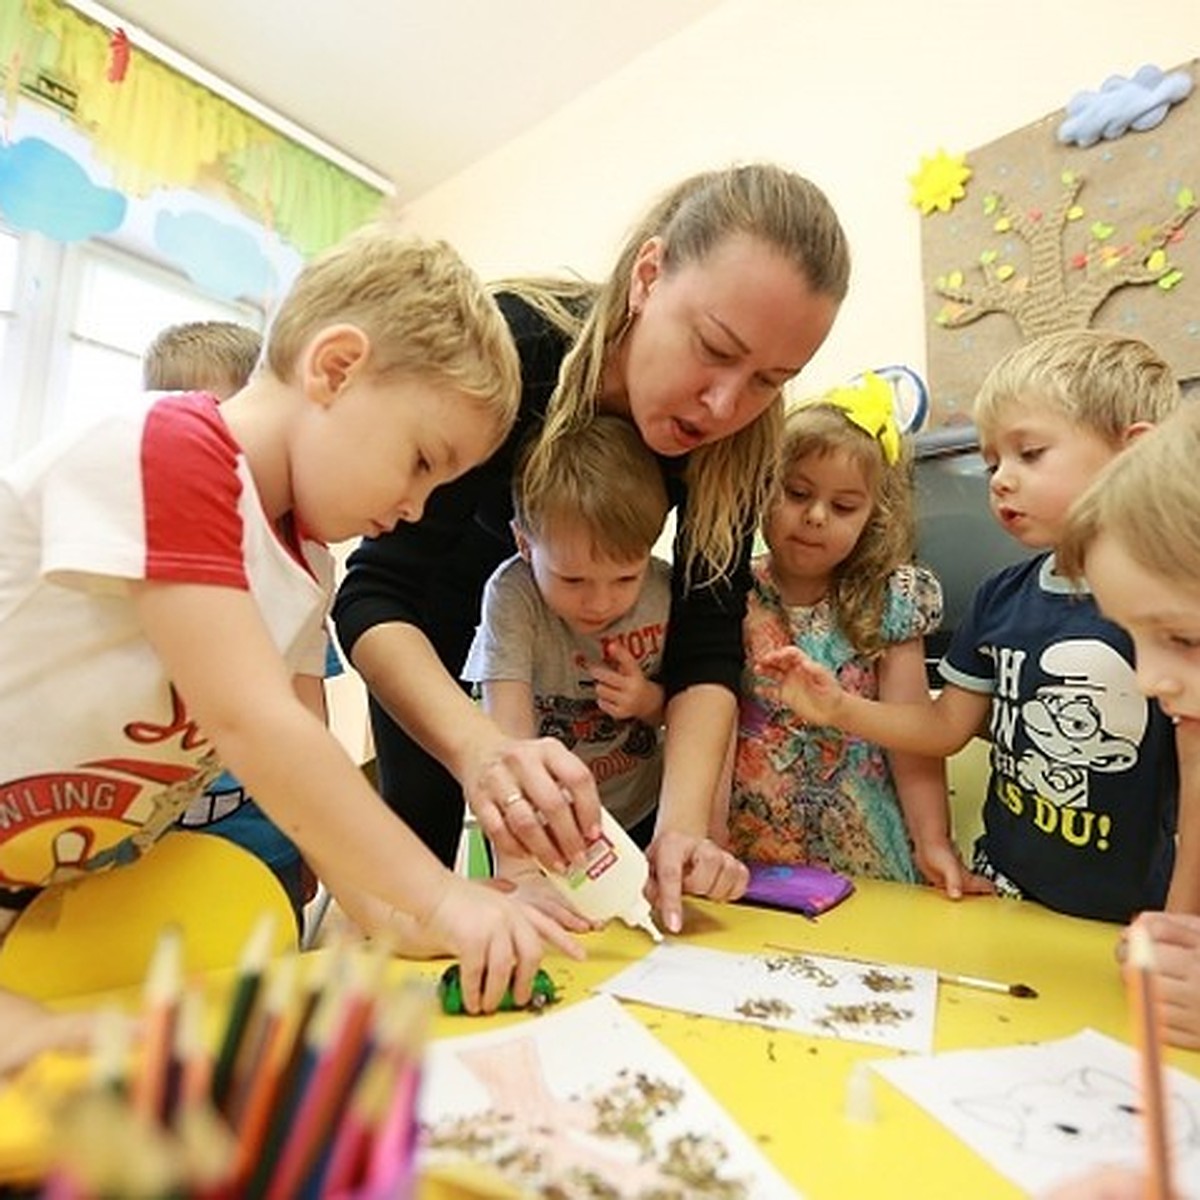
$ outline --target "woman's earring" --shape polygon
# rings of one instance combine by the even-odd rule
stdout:
[[[625,318],[622,324],[619,328],[614,339],[614,344],[620,344],[627,335],[638,313],[638,309],[631,305],[627,311]]]

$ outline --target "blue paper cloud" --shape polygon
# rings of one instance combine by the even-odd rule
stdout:
[[[1138,69],[1130,80],[1115,75],[1105,81],[1098,92],[1084,91],[1075,95],[1066,106],[1067,117],[1058,127],[1057,138],[1063,144],[1075,143],[1084,149],[1102,139],[1116,139],[1131,130],[1143,131],[1155,127],[1164,119],[1171,105],[1180,102],[1190,94],[1194,83],[1187,72],[1179,71],[1166,75],[1156,66],[1146,65]]]
[[[163,212],[155,220],[154,236],[157,247],[184,271],[198,286],[222,298],[233,299],[244,297],[259,298],[271,292],[276,284],[276,273],[257,241],[250,233],[203,213],[193,212],[178,214]]]
[[[39,138],[23,138],[8,146],[0,146],[0,211],[14,228],[38,232],[56,241],[72,242],[111,232],[119,227],[125,218],[127,202],[121,192],[95,185],[75,160],[65,153]]]

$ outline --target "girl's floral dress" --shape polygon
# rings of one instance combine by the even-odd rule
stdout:
[[[769,554],[755,559],[744,630],[746,660],[729,815],[731,850],[744,860],[774,863],[815,863],[852,875],[910,882],[918,881],[912,848],[884,749],[831,727],[799,726],[792,712],[768,698],[767,680],[753,672],[753,663],[767,651],[793,644],[836,674],[844,690],[874,699],[878,697],[878,664],[862,659],[834,624],[828,602],[790,608],[784,605],[769,572]],[[942,592],[936,577],[925,566],[901,565],[890,578],[882,629],[889,645],[921,637],[936,629],[942,614]]]

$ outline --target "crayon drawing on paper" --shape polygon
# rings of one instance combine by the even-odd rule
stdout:
[[[488,1165],[523,1194],[577,1200],[619,1195],[633,1200],[782,1200],[798,1195],[681,1062],[610,997],[600,996],[499,1031],[435,1042],[427,1051],[420,1103],[420,1155],[427,1169],[461,1160]]]

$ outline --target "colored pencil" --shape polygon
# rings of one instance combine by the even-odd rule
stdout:
[[[165,1119],[168,1094],[170,1066],[174,1051],[174,1031],[182,982],[182,939],[178,929],[171,927],[163,932],[154,951],[144,988],[142,1053],[133,1088],[133,1108],[146,1122],[155,1123]]]
[[[315,1007],[298,1035],[281,1078],[276,1100],[246,1192],[247,1200],[266,1197],[277,1176],[281,1156],[291,1138],[296,1119],[320,1062],[333,1036],[342,998],[340,992],[327,988],[317,994]]]
[[[369,971],[362,956],[353,956],[350,961],[350,976],[342,992],[334,1027],[295,1115],[267,1200],[286,1200],[304,1194],[305,1182],[325,1151],[338,1109],[344,1105],[361,1065],[374,1010],[378,970]]]
[[[222,1111],[227,1104],[239,1052],[261,985],[263,975],[273,944],[275,925],[275,914],[267,913],[260,917],[244,947],[229,1008],[228,1016],[213,1072],[212,1096],[215,1103]]]
[[[373,1144],[367,1168],[365,1197],[402,1195],[411,1182],[415,1159],[416,1107],[421,1075],[421,1055],[433,1006],[433,997],[424,985],[417,984],[404,987],[391,1001],[389,1039],[394,1039],[396,1070],[390,1102]]]
[[[1163,1041],[1157,1004],[1156,959],[1152,937],[1136,920],[1129,930],[1127,976],[1135,1039],[1139,1051],[1141,1090],[1148,1174],[1147,1200],[1169,1200],[1172,1194],[1170,1140],[1163,1062]]]
[[[183,1200],[383,1200],[412,1194],[416,1146],[416,1102],[427,1023],[436,1004],[428,981],[386,987],[387,948],[375,943],[368,954],[350,954],[344,946],[316,960],[301,994],[296,986],[299,958],[282,959],[269,972],[258,964],[263,941],[256,933],[243,958],[235,986],[241,994],[226,1002],[220,1015],[221,1047],[227,1051],[251,975],[259,977],[234,1060],[245,1074],[226,1095],[238,1107],[236,1124],[214,1105],[214,1061],[202,987],[182,988],[182,943],[178,931],[168,929],[160,938],[147,973],[142,1008],[145,1043],[127,1094],[124,1088],[127,1022],[110,1012],[97,1024],[90,1084],[61,1126],[65,1137],[43,1188],[50,1200],[92,1200],[104,1196],[142,1195]]]
[[[98,1012],[93,1029],[91,1056],[90,1082],[93,1089],[123,1095],[128,1091],[129,1062],[133,1023],[124,1011],[113,1005],[107,1005]]]
[[[320,1196],[325,1197],[350,1196],[364,1180],[373,1139],[385,1116],[394,1085],[398,1065],[387,1057],[375,1056],[366,1066],[359,1080],[346,1113],[340,1123],[320,1185]]]
[[[277,965],[266,999],[270,1027],[264,1031],[264,1047],[248,1079],[245,1097],[239,1107],[235,1123],[238,1139],[238,1150],[234,1178],[244,1182],[250,1178],[252,1169],[259,1158],[283,1089],[294,1049],[302,1039],[316,993],[310,990],[302,1008],[295,1005],[296,960],[292,957]]]
[[[213,1058],[205,1029],[205,994],[198,986],[191,986],[185,992],[180,1011],[177,1034],[177,1055],[181,1068],[178,1100],[180,1109],[191,1110],[206,1106],[211,1099],[213,1064]]]
[[[290,955],[273,964],[264,984],[263,1001],[258,1010],[253,1028],[247,1032],[227,1107],[228,1120],[236,1128],[240,1127],[252,1091],[266,1066],[268,1056],[277,1044],[277,1033],[293,1009],[297,978],[298,956]]]

